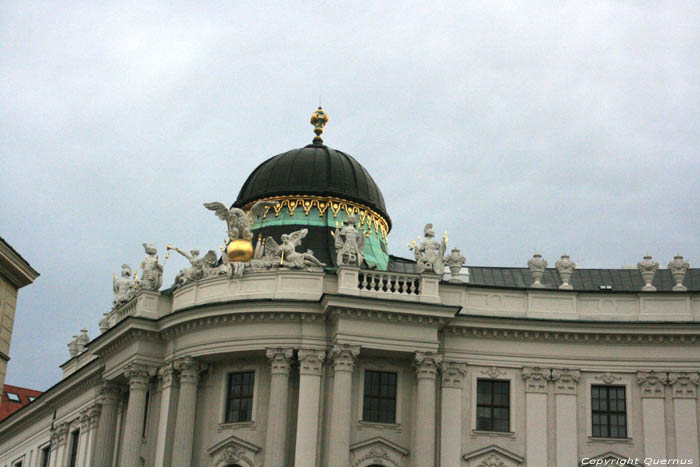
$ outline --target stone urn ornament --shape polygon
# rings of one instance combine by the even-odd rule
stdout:
[[[674,291],[687,291],[687,287],[683,285],[683,281],[687,272],[690,267],[689,263],[685,261],[681,255],[676,255],[672,261],[668,265],[668,269],[670,270],[676,285],[671,289]]]
[[[79,352],[78,335],[73,335],[73,339],[67,344],[70,356],[72,358],[78,355]]]
[[[651,256],[646,255],[637,265],[640,272],[643,280],[645,284],[641,290],[644,291],[654,291],[657,289],[651,284],[658,268],[658,262],[653,261]]]
[[[576,266],[574,262],[570,261],[570,257],[566,254],[565,254],[554,264],[561,278],[562,282],[558,289],[571,290],[574,287],[570,284],[570,280]]]
[[[534,278],[534,283],[530,286],[533,288],[542,288],[546,287],[542,284],[541,280],[546,269],[548,264],[546,260],[544,260],[540,254],[536,253],[528,262],[528,267],[533,278]]]
[[[461,253],[459,249],[453,248],[448,256],[444,258],[445,263],[448,267],[450,271],[451,275],[451,280],[462,282],[459,278],[459,274],[466,260],[466,259]]]

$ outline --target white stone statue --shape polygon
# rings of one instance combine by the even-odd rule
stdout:
[[[144,289],[158,291],[162,285],[163,275],[163,265],[158,262],[157,249],[153,244],[142,243],[147,256],[143,260],[140,265],[142,272],[142,276],[139,283],[140,287]]]
[[[643,257],[643,261],[639,262],[637,265],[643,280],[645,284],[641,290],[644,291],[654,291],[657,289],[651,284],[658,268],[658,262],[652,261],[652,257],[648,255]]]
[[[268,237],[265,242],[265,255],[272,263],[276,263],[281,266],[296,269],[302,269],[310,267],[322,267],[326,265],[313,256],[313,251],[309,250],[304,253],[297,252],[296,248],[300,246],[302,240],[308,235],[308,229],[304,229],[288,234],[281,234],[281,244],[277,244],[272,237]]]
[[[176,277],[175,280],[176,285],[183,285],[187,283],[201,279],[204,277],[204,261],[199,255],[199,250],[191,250],[189,253],[178,248],[170,247],[189,260],[191,266],[180,271]]]
[[[683,281],[687,272],[690,267],[689,263],[685,261],[681,255],[676,255],[672,261],[668,264],[668,268],[671,272],[675,282],[675,286],[671,289],[674,291],[687,291],[687,287],[683,285]]]
[[[114,294],[113,307],[115,308],[122,305],[127,302],[132,298],[135,282],[131,279],[132,271],[129,265],[122,264],[121,278],[117,278],[116,275],[113,275],[113,288]]]
[[[542,284],[541,280],[546,269],[548,264],[546,260],[542,258],[541,254],[537,253],[528,261],[527,265],[534,280],[530,287],[537,288],[545,288],[544,284]]]
[[[248,213],[241,209],[234,207],[228,208],[222,203],[218,202],[204,203],[206,208],[215,212],[216,216],[227,223],[229,238],[231,240],[241,239],[252,240],[253,236],[251,226],[257,218],[263,216],[267,208],[275,205],[277,203],[265,201],[259,201],[253,205]]]
[[[422,242],[419,236],[420,246],[413,242],[413,246],[409,245],[409,249],[414,252],[417,263],[418,273],[429,272],[441,275],[444,271],[444,256],[447,246],[447,238],[445,233],[440,241],[434,239],[435,235],[432,224],[427,224],[424,229],[425,240]]]
[[[335,242],[335,246],[337,253],[337,266],[355,266],[360,267],[364,259],[363,251],[366,238],[364,232],[357,227],[358,221],[357,216],[351,215],[344,220],[342,228],[336,227],[334,234]]]
[[[218,258],[216,254],[213,250],[210,250],[204,255],[203,260],[204,266],[203,270],[203,274],[205,278],[218,276],[225,275],[231,278],[233,270],[232,265],[235,263],[226,263],[218,264]]]

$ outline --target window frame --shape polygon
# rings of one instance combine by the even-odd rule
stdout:
[[[585,385],[586,431],[588,439],[594,441],[599,440],[602,442],[609,442],[613,441],[622,442],[631,442],[633,432],[631,423],[633,420],[628,414],[637,413],[636,402],[632,397],[632,384],[629,375],[613,374],[614,380],[608,384],[600,378],[606,373],[601,373],[586,374]],[[592,433],[592,387],[593,385],[623,386],[625,387],[626,409],[627,438],[622,438],[594,437]]]
[[[515,394],[524,394],[524,386],[519,373],[521,369],[489,366],[484,366],[478,367],[470,365],[467,369],[468,373],[467,377],[470,384],[469,415],[471,422],[471,430],[473,435],[516,437],[516,429],[518,426],[517,414],[518,406],[518,399]],[[479,379],[484,380],[505,381],[509,382],[510,395],[509,400],[510,407],[509,414],[509,432],[477,430],[477,385]]]
[[[77,467],[80,455],[79,447],[80,443],[80,427],[69,432],[69,437],[70,441],[68,455],[68,467]]]
[[[477,393],[475,409],[476,413],[476,431],[502,433],[511,433],[510,405],[512,388],[509,380],[503,380],[488,378],[477,378],[476,383],[477,387],[476,392]],[[494,400],[496,384],[506,384],[508,391],[507,396],[508,406],[496,405]],[[489,383],[491,391],[491,404],[479,404],[479,392],[478,387],[480,382]],[[507,421],[507,426],[505,430],[496,429],[494,428],[496,418],[494,413],[495,409],[507,409],[508,416]],[[491,414],[490,418],[491,429],[481,428],[479,426],[479,406],[491,409]]]
[[[360,361],[356,366],[357,371],[359,371],[358,377],[354,378],[358,386],[355,392],[358,396],[357,405],[357,420],[360,425],[377,426],[391,427],[399,431],[402,423],[402,406],[404,387],[405,367],[394,364],[386,360],[376,360]],[[365,373],[367,370],[372,371],[396,373],[395,423],[363,421],[364,408],[364,387]]]
[[[40,456],[39,463],[36,465],[39,467],[48,467],[49,465],[51,453],[51,444],[50,442],[38,448],[38,452]]]
[[[21,401],[21,397],[16,393],[8,391],[5,391],[5,395],[6,394],[9,401],[15,403],[22,403]]]
[[[591,408],[591,437],[603,439],[627,439],[629,430],[627,405],[628,407],[628,401],[625,386],[621,384],[591,384],[591,396],[590,400]],[[622,390],[622,394],[624,395],[624,411],[617,410],[615,411],[610,410],[610,389],[614,389],[617,390]],[[606,388],[606,402],[607,410],[595,410],[593,407],[593,393],[595,388]],[[604,436],[600,433],[596,434],[594,432],[593,416],[597,413],[607,415],[607,422],[606,427],[609,435]],[[624,415],[624,436],[612,436],[612,433],[610,419],[611,415]]]
[[[259,368],[248,365],[242,366],[228,366],[222,369],[221,377],[222,379],[221,385],[222,389],[221,396],[221,411],[219,421],[219,425],[249,425],[255,423],[257,406],[258,390],[261,384],[259,377]],[[227,421],[228,410],[229,406],[229,375],[238,373],[253,373],[253,388],[251,414],[250,420],[240,421]]]
[[[398,372],[394,371],[378,370],[365,368],[363,374],[363,389],[362,394],[363,408],[361,421],[367,423],[374,423],[396,425],[397,400],[398,378],[399,377]],[[381,410],[377,409],[377,420],[369,420],[365,418],[365,402],[367,397],[377,398],[378,406],[381,405],[381,401],[393,401],[393,420],[381,420]],[[393,397],[382,394],[381,387],[381,375],[393,375],[394,379],[394,388]],[[368,372],[369,373],[377,374],[380,379],[378,386],[378,393],[375,395],[368,396],[366,391],[367,389],[366,385]]]

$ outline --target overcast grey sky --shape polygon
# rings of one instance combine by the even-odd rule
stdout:
[[[68,359],[67,342],[83,326],[95,337],[99,320],[112,304],[111,277],[125,261],[135,267],[143,257],[142,242],[154,242],[162,254],[167,243],[183,248],[216,249],[225,237],[225,225],[201,206],[208,201],[232,202],[248,174],[265,158],[310,143],[313,133],[308,121],[321,96],[330,119],[325,136],[326,144],[350,153],[367,168],[382,189],[394,227],[389,237],[390,252],[408,257],[406,245],[429,222],[449,233],[450,245],[460,247],[470,265],[523,266],[537,249],[552,263],[565,251],[583,267],[616,267],[637,262],[647,251],[664,265],[679,251],[694,265],[700,265],[700,1],[407,2],[255,2],[4,2],[0,3],[0,232],[42,275],[20,293],[6,383],[45,389],[59,380],[58,365]],[[165,286],[169,286],[185,258],[171,257],[166,265]]]

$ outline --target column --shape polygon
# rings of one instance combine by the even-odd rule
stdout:
[[[155,467],[163,467],[171,465],[173,445],[173,435],[175,431],[175,425],[179,392],[179,384],[173,362],[160,368],[158,374],[161,384],[161,400],[156,444],[155,463]]]
[[[98,404],[87,409],[88,421],[88,434],[86,450],[83,463],[84,467],[91,467],[95,465],[93,458],[95,446],[95,442],[97,431],[97,426],[101,411],[101,406]]]
[[[126,414],[120,460],[120,467],[140,467],[140,457],[143,429],[143,422],[146,410],[146,394],[148,390],[149,378],[148,368],[144,365],[132,362],[128,364],[124,372],[124,376],[129,380],[129,396]]]
[[[525,382],[526,398],[526,455],[528,465],[549,465],[547,457],[547,382],[550,378],[550,370],[537,367],[525,367],[522,371],[522,377]]]
[[[198,383],[200,378],[201,366],[194,358],[187,356],[174,361],[175,369],[179,371],[180,375],[180,388],[177,409],[176,427],[174,437],[172,467],[191,467],[192,461],[193,446]]]
[[[97,428],[94,451],[94,457],[92,465],[96,467],[111,467],[113,458],[116,435],[116,424],[121,391],[118,386],[110,382],[105,382],[102,389],[100,397],[98,401],[101,407],[101,411],[97,423]]]
[[[579,459],[577,449],[578,445],[577,406],[577,386],[580,379],[580,371],[567,369],[552,369],[551,378],[554,382],[555,395],[556,453],[556,466],[577,465]]]
[[[271,376],[265,446],[264,461],[264,467],[284,467],[286,463],[286,442],[288,414],[288,401],[290,364],[294,349],[288,348],[269,348],[265,353],[271,364]]]
[[[314,467],[316,463],[316,457],[318,438],[318,423],[322,367],[325,356],[325,352],[321,350],[299,349],[298,354],[300,377],[297,428],[296,432],[295,467]]]
[[[53,428],[51,435],[51,441],[50,466],[63,467],[66,439],[67,441],[69,428],[65,422]]]
[[[652,372],[637,372],[637,380],[641,387],[643,428],[644,436],[644,456],[659,459],[666,458],[666,440],[664,402],[665,396],[664,386],[667,382],[667,377],[665,373]]]
[[[440,467],[460,467],[462,452],[462,390],[463,378],[466,373],[466,364],[454,362],[443,362],[441,369],[441,408]]]
[[[669,373],[669,381],[672,387],[676,441],[676,458],[681,459],[692,459],[696,466],[700,459],[700,455],[698,445],[697,400],[697,387],[700,381],[700,375],[696,372],[689,373],[685,372]]]
[[[351,419],[351,410],[352,378],[355,360],[360,350],[359,346],[336,344],[329,353],[329,357],[333,360],[334,376],[331,413],[330,436],[328,451],[328,466],[349,466],[349,455]]]
[[[438,368],[443,356],[429,352],[417,352],[415,356],[417,380],[416,412],[414,456],[414,467],[430,467],[435,465],[436,405],[436,381]]]
[[[90,411],[92,407],[82,410],[79,419],[79,433],[78,444],[77,465],[81,467],[90,467],[89,454],[88,452],[90,444],[90,440],[92,436],[91,431],[91,422]]]

